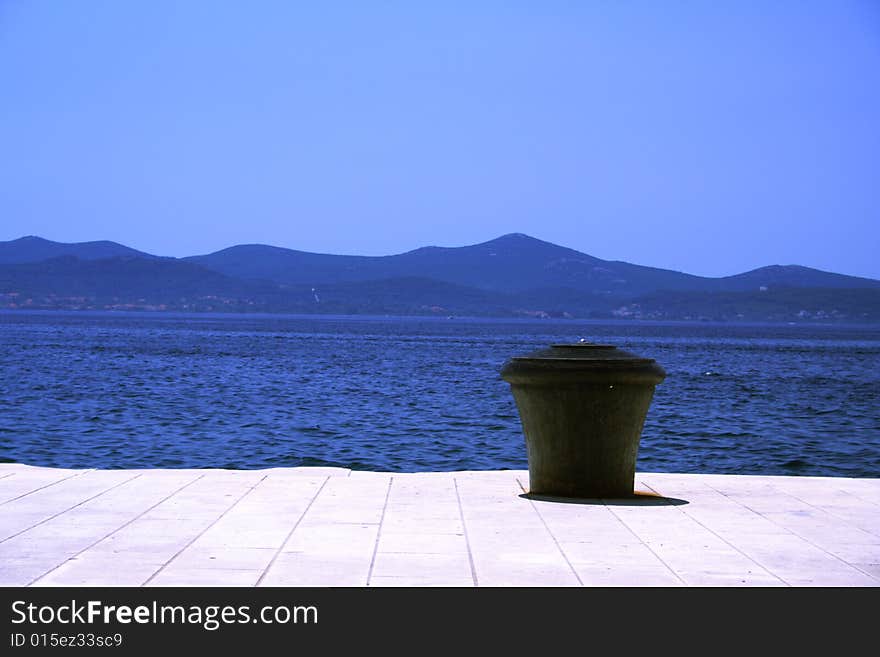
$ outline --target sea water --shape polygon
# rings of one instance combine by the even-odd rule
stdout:
[[[643,431],[638,460],[639,471],[880,477],[880,326],[612,322],[398,317],[43,312],[0,312],[0,461],[70,468],[257,468],[315,465],[402,472],[528,468],[526,450],[515,402],[499,371],[507,359],[560,341],[599,340],[656,360],[666,369],[667,379],[657,387]]]

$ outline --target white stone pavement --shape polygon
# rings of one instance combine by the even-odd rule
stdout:
[[[646,494],[634,500],[597,500],[578,503],[529,498],[527,471],[504,471],[396,474],[328,468],[295,468],[254,471],[196,470],[64,470],[0,463],[0,586],[627,586],[880,586],[880,479],[677,474],[637,474],[636,489]]]

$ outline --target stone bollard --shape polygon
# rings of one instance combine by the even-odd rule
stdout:
[[[559,344],[508,360],[501,371],[502,378],[509,383],[518,408],[526,441],[531,493],[565,497],[592,498],[617,498],[633,496],[636,459],[642,430],[655,388],[666,376],[665,371],[652,359],[642,358],[613,346],[583,342],[572,344]]]

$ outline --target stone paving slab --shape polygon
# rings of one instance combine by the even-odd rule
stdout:
[[[528,495],[527,471],[388,473],[316,467],[238,471],[216,470],[69,470],[0,463],[0,586],[398,586],[540,586],[713,587],[746,586],[880,586],[880,479],[693,474],[637,473],[637,496],[624,500],[567,500]]]

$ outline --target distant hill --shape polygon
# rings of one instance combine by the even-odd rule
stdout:
[[[235,280],[193,264],[173,259],[118,257],[95,260],[83,260],[73,256],[63,256],[36,263],[0,265],[0,307],[6,300],[7,307],[58,308],[90,308],[121,307],[191,309],[221,309],[227,299],[236,305],[239,299],[266,300],[275,295],[277,286]]]
[[[521,234],[509,234],[481,244],[454,248],[426,247],[402,254],[379,257],[318,254],[262,245],[238,245],[212,254],[181,259],[156,257],[113,242],[63,244],[32,237],[0,243],[0,308],[143,309],[326,313],[421,314],[501,316],[799,321],[804,320],[880,321],[880,281],[843,275],[794,265],[765,267],[731,277],[711,278],[598,258]]]
[[[189,257],[185,259],[236,278],[269,280],[284,284],[309,284],[370,281],[408,277],[421,277],[454,284],[507,293],[517,293],[530,290],[568,289],[591,295],[603,295],[626,298],[658,290],[694,291],[725,291],[758,290],[761,286],[812,287],[880,287],[880,281],[840,275],[802,267],[768,267],[725,278],[710,278],[616,261],[608,261],[521,234],[509,234],[481,244],[461,247],[425,247],[399,255],[372,257],[317,254],[262,245],[240,245],[206,255]]]
[[[665,320],[760,321],[825,321],[880,322],[880,288],[845,288],[769,287],[764,291],[683,292],[656,291],[627,302],[612,311],[612,316],[622,318]]]
[[[34,263],[64,256],[73,256],[82,260],[93,260],[117,257],[132,257],[153,258],[157,257],[111,241],[97,241],[77,243],[60,243],[33,236],[27,236],[12,241],[0,242],[0,264],[11,264]]]
[[[354,282],[400,278],[421,277],[454,284],[507,293],[544,288],[572,288],[590,294],[633,295],[658,288],[679,289],[700,289],[703,279],[682,273],[602,260],[583,253],[520,234],[509,234],[481,244],[461,247],[425,247],[397,255],[373,257],[316,254],[261,245],[235,246],[209,255],[189,257],[185,259],[234,277],[268,280],[286,284],[304,284]]]
[[[316,288],[306,285],[282,286],[271,282],[251,281],[232,278],[192,263],[174,259],[137,258],[127,257],[96,260],[81,260],[71,255],[36,263],[0,265],[0,307],[43,309],[123,309],[252,312],[423,314],[450,313],[482,315],[510,314],[516,309],[513,301],[486,291],[420,278],[409,278],[323,285]]]
[[[802,266],[792,265],[785,266],[773,265],[732,276],[717,279],[717,289],[725,291],[760,291],[760,287],[775,288],[880,288],[880,281],[827,272]]]

